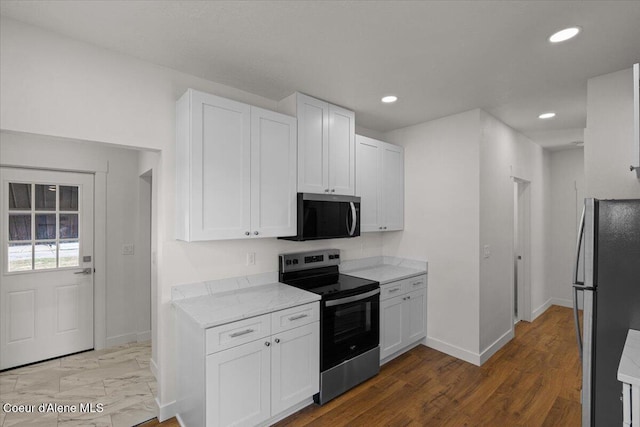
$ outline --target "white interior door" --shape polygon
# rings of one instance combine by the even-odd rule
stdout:
[[[0,237],[2,265],[0,289],[0,370],[93,348],[93,237],[94,177],[90,174],[7,168],[0,168],[0,197],[2,209],[2,224]]]

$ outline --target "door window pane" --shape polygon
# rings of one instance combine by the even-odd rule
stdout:
[[[31,214],[22,215],[14,214],[9,214],[9,241],[27,240],[31,240]]]
[[[35,226],[36,240],[49,239],[56,239],[56,214],[35,214]]]
[[[69,267],[80,266],[79,241],[61,241],[59,248],[59,267]]]
[[[30,270],[32,269],[32,244],[30,243],[9,243],[8,248],[8,271],[10,272]]]
[[[31,184],[9,183],[9,210],[31,210]]]
[[[59,219],[59,224],[60,230],[59,239],[67,239],[78,238],[78,214],[60,214]]]
[[[56,262],[57,248],[56,242],[39,242],[34,245],[34,269],[38,270],[42,269],[57,268]]]
[[[56,185],[35,184],[35,210],[56,211]]]
[[[59,209],[62,211],[78,211],[78,186],[59,186],[59,192],[60,204]]]

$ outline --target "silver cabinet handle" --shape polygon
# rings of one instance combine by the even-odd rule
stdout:
[[[310,316],[307,314],[302,314],[294,316],[288,318],[289,321],[293,321],[301,319]]]
[[[76,272],[73,274],[77,274],[90,275],[92,272],[92,268],[90,267],[86,267],[88,268],[84,268],[82,271]]]
[[[409,296],[407,296],[407,300],[410,300],[412,298]]]
[[[254,235],[258,235],[260,233],[258,231],[254,231]]]
[[[254,329],[246,329],[246,330],[238,332],[233,333],[229,335],[229,336],[233,338],[244,335],[254,332]]]
[[[331,192],[335,192],[335,189],[331,189]]]
[[[251,232],[247,231],[246,230],[245,235],[249,236],[251,234],[249,233]]]
[[[420,281],[418,282],[413,283],[413,286],[417,286],[423,283]]]
[[[380,226],[379,229],[382,230],[383,228],[384,227]]]
[[[280,339],[277,338],[273,341],[275,341],[275,343],[280,343]]]
[[[396,288],[389,290],[388,293],[393,293],[398,291],[399,290],[401,289],[399,288]]]
[[[266,343],[265,341],[265,346],[269,347],[271,344],[268,340]]]
[[[383,229],[386,230],[387,228],[388,227],[384,226]]]
[[[323,191],[328,192],[329,192],[329,189],[326,189]]]

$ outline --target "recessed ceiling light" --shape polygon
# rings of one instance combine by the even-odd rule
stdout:
[[[543,113],[538,116],[541,119],[547,119],[552,118],[556,116],[556,113],[552,112],[546,112],[548,113]]]
[[[557,43],[565,41],[570,39],[576,36],[581,30],[581,28],[576,26],[577,27],[572,27],[566,28],[555,33],[548,38],[549,42],[553,43]]]
[[[384,103],[392,103],[397,101],[397,96],[391,95],[387,96],[385,96],[380,100]]]

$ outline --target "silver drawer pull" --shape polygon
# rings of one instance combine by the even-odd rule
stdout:
[[[392,293],[398,291],[400,288],[395,288],[390,290],[387,292]]]
[[[418,282],[413,283],[413,286],[417,286],[423,283],[420,281]]]
[[[293,321],[298,320],[303,318],[308,317],[308,314],[300,314],[300,315],[289,317],[288,320]]]
[[[254,332],[254,329],[249,329],[242,331],[233,333],[229,335],[229,336],[233,338],[244,335]]]

